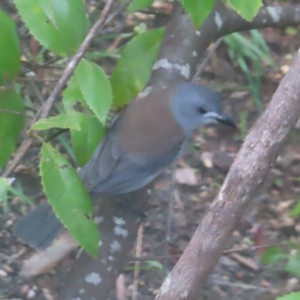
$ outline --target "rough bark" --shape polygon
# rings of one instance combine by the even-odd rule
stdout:
[[[147,188],[130,194],[130,200],[129,195],[125,195],[116,197],[108,197],[102,201],[98,208],[98,215],[96,219],[100,233],[100,245],[97,261],[85,252],[79,254],[75,263],[68,275],[66,282],[64,282],[61,290],[55,299],[61,300],[82,299],[106,299],[115,286],[115,282],[119,274],[123,269],[129,259],[129,252],[132,248],[136,237],[137,230],[142,220],[141,212],[146,210],[147,200],[151,193],[151,188],[148,186]],[[145,199],[140,202],[139,199]]]

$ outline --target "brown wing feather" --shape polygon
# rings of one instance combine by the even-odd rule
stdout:
[[[114,194],[128,192],[139,188],[147,183],[155,177],[162,169],[168,165],[176,158],[180,151],[185,140],[185,136],[183,130],[176,122],[170,110],[168,101],[171,90],[166,91],[162,90],[160,94],[154,93],[151,96],[140,99],[135,99],[115,123],[96,150],[90,162],[80,170],[79,174],[89,191],[104,194]]]

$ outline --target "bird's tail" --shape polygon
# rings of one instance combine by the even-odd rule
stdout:
[[[45,250],[55,239],[59,234],[63,231],[64,227],[60,220],[56,217],[53,211],[51,206],[46,202],[39,205],[31,212],[19,221],[13,231],[14,236],[20,237],[23,242],[32,246],[39,250]]]

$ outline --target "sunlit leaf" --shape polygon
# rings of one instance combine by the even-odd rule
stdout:
[[[104,126],[106,118],[111,106],[112,100],[112,92],[110,83],[106,76],[105,72],[99,66],[92,62],[84,59],[83,58],[75,70],[74,74],[80,91],[83,96],[86,103],[100,121]]]
[[[80,113],[71,110],[67,112],[68,113],[58,115],[53,117],[51,117],[37,121],[31,128],[34,130],[47,130],[51,128],[62,128],[69,129],[67,128],[78,130],[82,129],[81,128],[79,122]]]

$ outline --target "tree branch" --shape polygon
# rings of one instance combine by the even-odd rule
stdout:
[[[107,197],[102,201],[98,210],[99,213],[97,217],[101,243],[97,260],[95,260],[84,251],[75,262],[71,272],[69,274],[58,295],[55,299],[61,300],[84,299],[91,299],[100,295],[103,300],[107,298],[112,290],[115,286],[115,282],[119,274],[123,271],[129,260],[129,252],[132,248],[136,237],[136,231],[141,223],[140,212],[146,210],[147,201],[151,193],[151,189],[148,185],[147,189],[116,197]],[[143,201],[138,200],[143,199]]]
[[[175,11],[171,20],[167,27],[165,35],[161,45],[157,60],[154,66],[149,85],[156,85],[162,82],[165,84],[170,81],[190,80],[195,71],[199,58],[203,56],[208,46],[219,38],[234,32],[270,27],[277,27],[294,26],[300,24],[300,5],[278,6],[270,6],[261,8],[255,19],[251,22],[246,21],[236,13],[225,6],[222,1],[217,1],[214,10],[208,17],[199,29],[195,30],[188,16],[184,14],[180,7]]]
[[[229,172],[218,195],[209,209],[177,264],[165,281],[156,300],[163,300],[179,299],[194,300],[200,289],[218,261],[226,244],[228,237],[243,213],[245,208],[262,185],[285,140],[299,118],[300,112],[300,53],[298,52],[293,64],[279,86],[266,110],[250,131]]]

